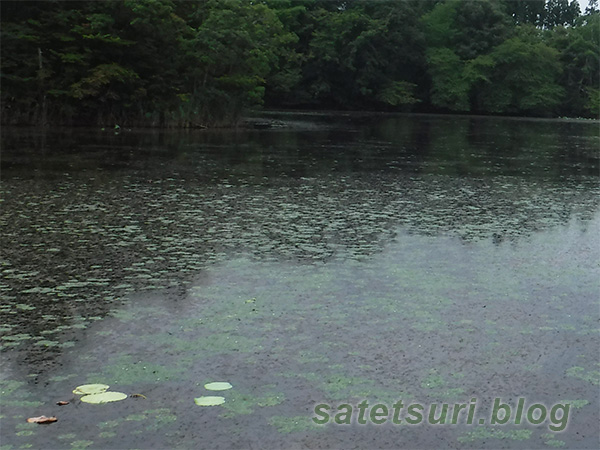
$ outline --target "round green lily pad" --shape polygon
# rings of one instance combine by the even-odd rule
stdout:
[[[83,385],[76,387],[73,391],[74,394],[83,395],[96,394],[100,394],[108,390],[109,386],[102,384],[86,384],[88,385]]]
[[[101,393],[88,395],[81,397],[81,401],[86,403],[99,404],[117,401],[123,400],[127,398],[127,394],[119,392],[105,392]]]
[[[233,386],[228,382],[212,382],[204,385],[204,388],[208,390],[217,391],[227,390],[232,388]]]
[[[201,396],[203,397],[195,398],[194,400],[195,404],[199,406],[215,406],[223,404],[225,402],[225,398],[224,397],[216,396]]]

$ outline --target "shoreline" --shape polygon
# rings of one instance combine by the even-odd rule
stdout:
[[[2,129],[22,129],[26,128],[44,130],[67,129],[88,129],[119,134],[123,132],[146,130],[200,132],[266,130],[278,130],[311,129],[315,130],[323,128],[313,124],[308,128],[305,119],[312,119],[319,118],[323,119],[324,125],[328,122],[347,121],[353,122],[357,121],[361,122],[376,118],[409,117],[421,117],[468,119],[544,122],[556,122],[600,124],[600,119],[577,117],[559,117],[553,118],[539,117],[469,114],[393,112],[379,111],[303,110],[285,109],[287,110],[267,109],[250,111],[240,119],[239,124],[227,126],[206,127],[134,126],[130,127],[117,125],[100,127],[92,125],[49,125],[19,124],[3,124]]]

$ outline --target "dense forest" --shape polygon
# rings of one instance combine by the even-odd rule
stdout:
[[[183,2],[169,0],[125,1],[89,1],[1,2],[1,79],[2,123],[7,124],[36,124],[206,127],[232,125],[246,110],[264,107],[286,109],[324,109],[435,112],[540,116],[598,117],[600,113],[600,16],[597,0],[592,0],[583,12],[575,0],[424,0],[420,1],[214,0]]]

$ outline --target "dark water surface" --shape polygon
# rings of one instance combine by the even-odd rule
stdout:
[[[269,130],[177,132],[171,131],[56,130],[2,129],[1,252],[2,359],[0,449],[293,448],[599,448],[599,357],[600,282],[599,127],[593,122],[423,116],[333,116],[304,114],[277,116],[293,127]],[[363,424],[318,426],[311,420],[317,403],[357,405],[362,399],[391,406],[397,401],[427,405],[465,403],[477,398],[476,423],[451,425]],[[516,409],[518,398],[550,407],[558,403],[570,403],[568,428],[553,433],[550,422],[489,425],[494,397]],[[144,395],[105,405],[82,404],[71,390],[86,383],[106,383],[115,391]],[[222,406],[198,407],[193,398],[221,394],[226,400]],[[234,389],[212,393],[202,386],[209,381],[229,381]],[[52,425],[27,424],[25,418],[44,414],[60,419]],[[57,400],[72,401],[67,407],[54,405]]]

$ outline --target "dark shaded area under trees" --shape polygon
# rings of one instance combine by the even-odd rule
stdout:
[[[1,1],[1,39],[2,123],[7,124],[36,124],[200,127],[236,124],[245,110],[257,107],[438,112],[541,116],[599,117],[600,113],[600,16],[596,0],[583,13],[575,0],[481,0],[355,1],[278,0],[268,1],[210,0],[195,2],[129,0],[93,2],[54,1],[38,2]]]

